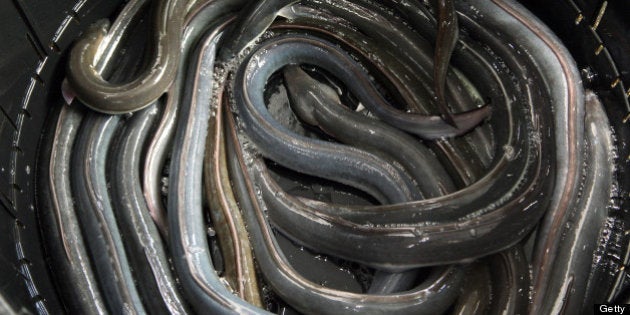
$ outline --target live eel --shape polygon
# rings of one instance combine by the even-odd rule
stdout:
[[[420,314],[433,314],[443,312],[455,298],[456,290],[462,278],[462,269],[457,266],[441,268],[433,272],[426,281],[409,291],[383,295],[373,295],[359,294],[329,289],[313,283],[303,278],[291,267],[279,248],[269,225],[265,220],[254,185],[248,178],[245,160],[253,157],[243,157],[240,146],[236,141],[236,135],[232,118],[228,115],[227,121],[228,149],[230,173],[234,181],[236,195],[242,206],[258,262],[267,280],[281,296],[299,310],[306,313],[331,314],[352,314],[359,311],[366,314],[405,314],[409,313]],[[259,160],[253,164],[253,173],[264,171]]]
[[[205,237],[206,233],[201,202],[202,190],[203,153],[210,113],[209,101],[214,91],[212,84],[214,63],[217,45],[222,32],[229,23],[224,19],[221,23],[208,30],[193,55],[188,73],[188,90],[182,103],[177,124],[182,127],[177,129],[171,163],[168,206],[170,247],[173,255],[181,258],[175,260],[174,264],[190,303],[197,312],[211,311],[218,314],[255,314],[262,311],[232,294],[218,276],[214,269]]]

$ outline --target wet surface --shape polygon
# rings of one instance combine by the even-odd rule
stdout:
[[[81,302],[67,304],[74,310],[87,310],[94,300],[111,312],[176,312],[256,313],[261,312],[344,313],[541,312],[583,312],[594,304],[616,299],[624,281],[614,282],[624,261],[621,239],[625,224],[618,214],[623,151],[604,112],[606,98],[583,89],[582,78],[596,75],[579,68],[555,35],[523,7],[510,1],[440,1],[440,7],[404,1],[265,1],[245,6],[239,0],[209,2],[197,1],[184,6],[176,1],[160,1],[158,6],[180,24],[175,34],[146,41],[130,34],[157,32],[136,20],[152,21],[148,10],[121,16],[102,40],[88,33],[72,53],[69,74],[94,72],[100,84],[87,89],[72,78],[67,86],[78,98],[61,108],[55,134],[76,134],[48,148],[49,167],[38,172],[51,183],[44,188],[55,212],[49,223],[76,220],[46,231],[48,236],[59,240],[67,255],[54,255],[53,264],[81,281],[62,298]],[[108,105],[104,90],[132,91],[123,77],[132,82],[145,82],[157,97],[126,97],[124,107],[134,112],[109,117],[83,108],[99,94],[99,101],[86,107],[118,113],[119,105]],[[168,144],[156,156],[145,153],[156,140]],[[149,100],[154,122],[138,124]],[[144,169],[149,157],[158,161],[160,174]],[[453,23],[448,7],[457,9],[455,33],[445,25]],[[134,146],[125,144],[139,131],[147,135]],[[149,195],[147,191],[163,185],[166,196]],[[62,205],[63,197],[79,200],[74,209]],[[146,78],[157,71],[171,72],[154,82]],[[90,260],[93,269],[76,269],[77,261]],[[164,56],[173,45],[181,47],[181,55]],[[73,164],[57,152],[72,152]],[[174,58],[174,65],[152,61]],[[142,9],[141,0],[127,4]],[[562,276],[557,270],[576,270]]]

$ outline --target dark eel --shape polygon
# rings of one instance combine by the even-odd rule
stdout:
[[[387,17],[384,22],[394,30],[380,35],[377,23],[375,31],[370,32],[382,41],[390,41],[397,56],[409,66],[413,73],[421,74],[419,79],[433,87],[430,93],[435,94],[435,83],[431,85],[433,79],[431,70],[441,64],[449,64],[446,59],[450,59],[452,65],[446,75],[446,99],[450,108],[455,111],[464,111],[491,103],[486,91],[480,91],[480,95],[474,93],[475,88],[481,81],[475,80],[474,84],[467,78],[473,78],[477,75],[468,70],[464,76],[459,70],[465,70],[468,66],[470,57],[468,52],[471,48],[461,41],[457,50],[453,51],[453,58],[446,54],[435,55],[435,48],[431,44],[448,44],[448,42],[437,43],[437,35],[438,23],[430,12],[425,12],[428,16],[414,16],[406,18],[406,22],[417,27],[421,30],[420,34],[410,31],[408,25]],[[432,145],[438,155],[452,168],[452,172],[462,179],[460,185],[467,186],[474,182],[483,175],[483,170],[489,166],[492,160],[494,147],[491,130],[487,124],[476,128],[462,137],[439,139]],[[373,5],[368,1],[358,0],[361,5],[370,7],[386,17],[390,8]],[[435,108],[422,104],[416,104],[409,110],[420,113],[435,112]],[[425,8],[421,3],[405,3],[403,10],[412,10],[416,7]],[[399,52],[398,45],[408,51],[412,48],[416,49],[412,55],[403,52]],[[404,39],[385,39],[402,33]],[[475,47],[474,50],[483,50],[483,47]],[[428,104],[433,103],[433,98],[437,102],[435,95]],[[390,1],[384,1],[384,6]],[[437,66],[432,62],[437,61]],[[416,25],[422,23],[427,25]]]
[[[243,157],[244,152],[240,149],[232,116],[227,114],[227,143],[230,174],[233,181],[236,195],[241,205],[258,263],[266,280],[284,300],[303,313],[312,314],[354,314],[358,312],[365,314],[434,314],[444,312],[456,297],[458,287],[462,279],[461,266],[451,266],[437,269],[421,284],[409,291],[383,295],[371,295],[346,292],[330,289],[308,281],[298,274],[289,264],[278,245],[271,229],[264,216],[256,190],[247,173],[246,163],[250,164],[252,174],[260,174],[265,171],[262,161],[252,156]],[[245,161],[251,159],[251,163]]]
[[[200,313],[210,311],[216,314],[257,314],[260,310],[237,297],[228,290],[215,272],[209,252],[202,210],[202,194],[203,152],[207,134],[207,126],[211,111],[208,105],[214,91],[212,83],[215,54],[221,32],[228,25],[224,18],[222,23],[208,30],[193,53],[187,74],[186,90],[177,122],[178,128],[176,133],[170,169],[168,206],[170,247],[173,256],[179,258],[174,260],[174,264],[185,292],[194,309]]]
[[[239,12],[237,20],[230,28],[221,47],[217,58],[219,61],[228,62],[253,42],[259,38],[267,29],[277,16],[278,12],[285,7],[297,2],[299,0],[261,0],[259,1],[251,1]]]
[[[104,116],[97,113],[90,113],[83,122],[73,150],[72,164],[75,166],[70,170],[72,178],[72,191],[76,203],[77,215],[80,221],[83,234],[87,240],[89,253],[109,308],[111,312],[136,314],[145,313],[145,309],[134,282],[128,258],[116,220],[109,194],[105,166],[108,149],[120,120],[119,116]]]
[[[310,125],[318,126],[336,139],[350,145],[371,149],[381,152],[400,163],[413,178],[425,199],[440,196],[456,190],[448,175],[433,153],[426,148],[422,143],[403,132],[379,121],[365,116],[352,111],[340,102],[338,94],[328,86],[314,79],[298,66],[286,66],[283,72],[292,107],[297,116]]]
[[[50,157],[42,157],[40,169],[42,181],[38,181],[39,195],[38,212],[42,221],[43,229],[51,255],[52,265],[55,269],[54,275],[58,277],[58,284],[69,297],[66,301],[69,312],[89,314],[107,314],[106,303],[97,283],[97,279],[90,261],[90,257],[86,249],[85,239],[81,231],[72,197],[69,171],[73,144],[84,115],[83,110],[65,105],[60,106],[56,122],[51,129],[52,140],[48,141],[49,145],[42,151]]]
[[[161,119],[147,150],[142,175],[142,185],[144,198],[146,202],[148,211],[164,239],[168,239],[168,230],[167,215],[162,201],[161,184],[162,173],[168,150],[172,140],[180,95],[179,91],[182,87],[182,75],[179,70],[177,76],[167,93]]]
[[[490,304],[492,292],[491,291],[491,279],[489,266],[484,260],[480,260],[471,264],[465,277],[461,289],[462,292],[453,306],[452,315],[484,314],[488,313],[488,309]]]
[[[437,0],[438,24],[438,30],[435,48],[433,72],[434,90],[437,104],[443,118],[450,124],[456,126],[448,107],[445,92],[446,77],[452,53],[457,41],[459,29],[453,0]]]
[[[146,154],[143,175],[143,189],[148,208],[163,237],[167,239],[168,234],[166,213],[163,204],[161,190],[161,179],[167,152],[172,144],[177,112],[180,105],[182,84],[184,74],[189,58],[188,53],[212,21],[237,9],[243,4],[244,0],[221,0],[203,3],[199,2],[198,6],[190,9],[186,21],[181,43],[182,54],[175,80],[166,93],[166,102],[160,122]]]
[[[453,56],[444,54],[433,54],[434,65],[444,65],[449,63],[445,59],[450,59],[450,71],[445,71],[446,83],[446,99],[451,107],[457,110],[463,110],[469,108],[471,102],[485,104],[488,100],[482,95],[471,95],[469,99],[462,97],[466,95],[465,91],[469,91],[471,82],[464,79],[458,70],[459,66],[464,66],[468,63],[460,58],[471,48],[464,42],[460,41],[458,47],[448,40],[440,43],[454,45]],[[438,49],[438,34],[439,23],[424,4],[416,1],[398,0],[389,0],[380,2],[386,9],[394,12],[399,15],[419,34],[426,40],[437,44],[434,49]],[[492,139],[488,137],[487,125],[474,130],[463,139],[449,143],[443,140],[438,142],[438,149],[443,150],[448,149],[445,144],[457,146],[457,151],[447,153],[452,154],[457,153],[461,154],[467,150],[476,151],[483,165],[487,165],[492,157]],[[455,41],[457,36],[444,36]],[[446,47],[441,47],[441,51],[453,49]],[[457,32],[458,30],[449,29],[449,32]],[[457,17],[453,15],[452,20],[457,21]],[[437,88],[434,81],[434,90]],[[468,143],[467,147],[462,142]],[[473,170],[478,167],[473,165]],[[425,45],[417,45],[422,48]],[[455,10],[454,15],[458,14]]]
[[[165,247],[162,242],[158,230],[151,217],[144,199],[141,184],[140,167],[144,144],[159,113],[157,106],[161,105],[156,103],[134,114],[129,120],[124,123],[116,149],[112,152],[113,162],[109,163],[109,171],[111,184],[112,204],[118,220],[121,232],[125,235],[125,245],[137,280],[143,284],[138,288],[147,306],[147,310],[151,313],[174,314],[184,314],[188,313],[187,307],[179,291],[168,260]],[[145,255],[137,255],[132,253],[142,253]]]
[[[500,314],[504,315],[515,314],[525,314],[529,306],[530,296],[530,267],[521,244],[518,244],[513,247],[485,259],[488,263],[490,269],[491,279],[491,287],[492,297],[491,304],[487,312],[489,314]]]
[[[506,25],[506,31],[518,35],[531,31],[536,36],[521,36],[521,45],[525,45],[539,48],[528,52],[531,59],[538,60],[539,70],[547,87],[555,87],[547,90],[556,102],[554,115],[555,125],[555,152],[557,169],[553,195],[549,209],[554,209],[548,213],[539,229],[539,235],[543,236],[538,242],[533,266],[534,276],[534,298],[531,311],[535,313],[540,312],[546,289],[544,284],[548,282],[552,263],[556,254],[554,247],[559,240],[557,236],[564,224],[563,219],[577,193],[583,158],[579,148],[583,147],[583,130],[584,116],[583,91],[575,64],[569,54],[556,37],[532,15],[519,5],[511,2],[495,0],[491,3],[478,3],[479,7],[490,14],[509,13],[504,16],[515,23]],[[525,30],[519,27],[525,25]]]
[[[609,220],[609,212],[616,184],[614,178],[615,165],[610,163],[614,158],[614,144],[607,116],[601,103],[593,92],[587,91],[586,95],[585,122],[586,148],[584,154],[584,159],[589,161],[584,170],[584,182],[580,188],[580,197],[572,202],[569,223],[560,228],[563,236],[558,244],[556,257],[549,272],[553,275],[544,286],[547,292],[540,308],[545,313],[551,313],[559,311],[570,313],[583,313],[591,311],[592,305],[597,302],[593,300],[594,290],[600,290],[590,284],[596,281],[593,266],[596,251],[601,242],[600,237]]]
[[[245,129],[248,134],[265,155],[270,156],[276,161],[285,166],[305,173],[337,181],[357,188],[367,192],[381,202],[386,203],[404,202],[411,199],[411,188],[399,171],[378,157],[365,151],[342,145],[316,140],[309,139],[292,132],[273,119],[264,104],[262,92],[269,76],[290,60],[286,54],[278,53],[272,43],[256,50],[264,57],[255,54],[248,57],[248,61],[241,66],[236,75],[234,92],[239,113]],[[310,153],[314,151],[318,151],[317,156]]]

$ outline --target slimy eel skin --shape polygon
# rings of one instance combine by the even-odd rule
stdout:
[[[69,51],[64,95],[76,95],[76,101],[51,111],[50,133],[42,137],[38,207],[44,235],[51,240],[47,248],[56,281],[71,280],[74,286],[59,284],[67,310],[80,313],[347,314],[495,314],[582,313],[613,293],[612,267],[622,270],[620,238],[626,228],[614,215],[619,190],[616,142],[604,100],[583,87],[575,62],[557,37],[531,13],[513,0],[270,0],[258,1],[232,0],[130,0],[112,23],[101,20],[88,28]]]

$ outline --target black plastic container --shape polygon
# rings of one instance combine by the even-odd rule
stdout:
[[[2,2],[0,12],[0,112],[0,234],[0,310],[1,314],[22,313],[58,313],[64,309],[57,295],[57,291],[49,270],[42,239],[37,220],[36,184],[38,145],[47,121],[49,110],[63,102],[61,95],[61,83],[64,75],[66,52],[80,32],[97,19],[111,16],[120,6],[120,1],[102,0],[75,0],[31,1],[15,0]]]

